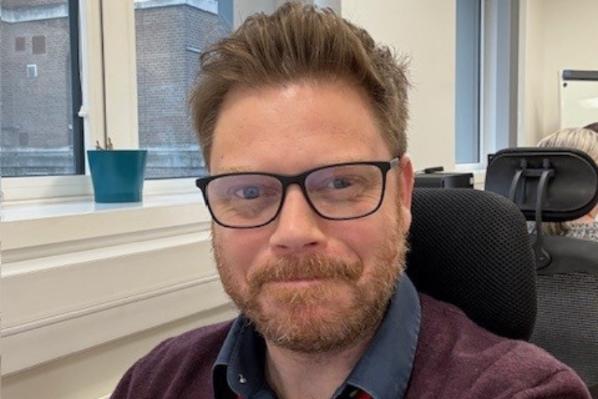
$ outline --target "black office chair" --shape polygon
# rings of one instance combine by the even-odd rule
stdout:
[[[561,222],[576,219],[588,213],[598,201],[598,167],[587,154],[571,149],[522,148],[503,150],[490,157],[486,175],[486,189],[509,198],[519,207],[527,219],[536,223],[535,234],[531,235],[536,260],[537,276],[538,312],[535,329],[530,341],[552,353],[556,357],[576,370],[593,392],[598,391],[598,242],[576,239],[563,236],[547,236],[542,233],[542,221]]]
[[[407,261],[407,272],[419,291],[426,293],[439,300],[451,303],[459,307],[477,324],[501,336],[527,340],[532,333],[536,311],[535,273],[534,260],[523,215],[513,203],[498,195],[471,189],[415,189],[412,209],[413,219],[409,239],[411,248]]]

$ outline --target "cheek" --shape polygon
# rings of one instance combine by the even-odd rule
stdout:
[[[395,245],[400,246],[400,242],[393,243],[390,241],[400,241],[402,236],[401,232],[406,229],[404,210],[399,204],[391,201],[385,201],[383,205],[376,213],[365,218],[356,220],[354,226],[347,226],[343,231],[343,239],[347,244],[359,257],[365,264],[367,273],[372,271],[372,265],[380,262],[380,256],[387,252],[389,247]]]
[[[387,237],[389,226],[393,224],[384,221],[378,213],[364,218],[346,222],[346,224],[341,222],[338,226],[336,237],[347,246],[349,251],[354,253],[366,266],[366,269],[371,265],[380,249],[381,245]]]
[[[256,261],[264,245],[267,241],[266,235],[258,229],[239,230],[229,229],[218,226],[213,226],[212,230],[213,240],[213,244],[219,264],[224,267],[238,279],[245,281],[245,277],[248,271]]]

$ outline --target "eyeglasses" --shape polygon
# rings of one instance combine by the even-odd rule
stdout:
[[[230,173],[203,177],[196,180],[197,187],[201,189],[206,204],[215,222],[225,227],[234,228],[254,228],[263,226],[273,221],[281,211],[288,187],[292,184],[298,184],[311,208],[322,218],[333,220],[348,220],[368,216],[378,210],[384,197],[386,177],[387,172],[400,163],[397,157],[387,162],[352,162],[335,164],[312,169],[297,175],[282,175],[269,173],[253,172]]]

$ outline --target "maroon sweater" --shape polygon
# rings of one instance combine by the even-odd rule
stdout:
[[[436,300],[426,295],[421,295],[421,325],[412,373],[405,399],[471,399],[475,398],[488,399],[508,398],[523,399],[539,398],[548,399],[590,399],[589,393],[580,378],[568,367],[560,363],[544,351],[528,343],[499,337],[479,327],[471,321],[456,307]],[[232,323],[227,322],[194,330],[164,342],[130,368],[120,382],[111,399],[209,399],[214,397],[212,383],[212,366]]]

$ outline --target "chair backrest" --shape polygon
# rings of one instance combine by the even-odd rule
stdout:
[[[477,324],[501,336],[519,339],[528,339],[532,333],[536,311],[535,271],[534,260],[523,215],[513,203],[496,194],[470,189],[415,189],[412,208],[413,220],[409,238],[411,249],[408,255],[407,272],[419,290],[441,300],[458,306]]]
[[[594,273],[570,271],[560,271],[553,273],[550,269],[541,271],[537,277],[538,312],[535,327],[530,341],[546,350],[561,361],[574,369],[589,387],[598,386],[598,265]]]
[[[536,324],[530,341],[552,353],[556,357],[573,368],[590,387],[598,384],[598,242],[578,239],[562,236],[546,236],[531,234],[536,253],[538,309]],[[542,221],[564,221],[573,220],[589,212],[598,202],[598,168],[589,155],[570,149],[519,148],[503,150],[491,157],[486,174],[486,189],[510,197],[523,212],[528,220],[535,220],[539,227]],[[540,178],[542,174],[548,176],[541,188]],[[543,229],[536,227],[540,234]],[[515,179],[521,180],[514,185]]]

